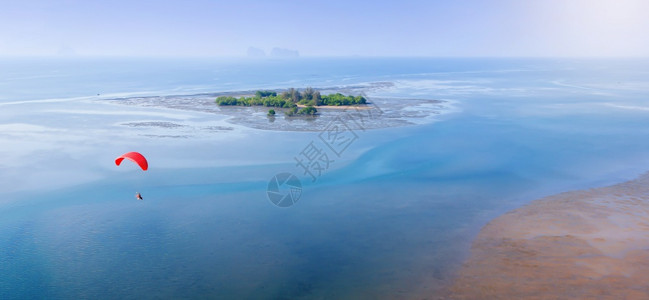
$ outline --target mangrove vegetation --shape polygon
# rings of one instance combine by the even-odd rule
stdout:
[[[282,108],[286,108],[290,110],[286,114],[293,115],[297,114],[308,115],[314,115],[317,111],[315,107],[324,105],[335,106],[342,106],[366,104],[367,100],[362,96],[347,96],[340,93],[321,95],[320,92],[309,87],[300,92],[299,90],[292,88],[285,91],[279,94],[274,91],[256,91],[255,96],[245,97],[220,96],[216,98],[216,103],[220,106],[260,106]],[[307,106],[300,110],[296,110],[298,105]]]

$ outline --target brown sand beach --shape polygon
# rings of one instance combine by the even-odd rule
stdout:
[[[472,246],[470,257],[461,269],[450,293],[452,299],[649,299],[649,173],[637,179],[612,186],[564,193],[537,200],[528,205],[510,212],[492,221],[482,229]]]

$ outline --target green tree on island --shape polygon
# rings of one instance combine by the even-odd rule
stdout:
[[[314,106],[318,106],[321,105],[322,99],[319,91],[315,91],[313,95],[313,98]]]
[[[293,107],[286,112],[285,113],[286,116],[292,116],[296,114],[297,114],[298,111],[297,106],[295,107]]]
[[[301,109],[298,113],[298,114],[305,115],[310,115],[312,116],[316,114],[317,113],[317,109],[315,107],[311,106],[307,106],[307,107]]]
[[[273,91],[256,91],[255,96],[251,97],[242,97],[236,98],[232,96],[220,96],[216,98],[216,103],[220,106],[260,106],[286,108],[291,109],[297,107],[297,104],[316,107],[322,105],[340,106],[349,105],[362,105],[367,103],[366,99],[362,96],[346,96],[340,93],[325,95],[321,95],[320,92],[310,87],[301,92],[294,88],[290,88],[279,95]]]
[[[257,92],[256,90],[255,97],[258,98],[262,98],[270,96],[277,96],[277,93],[273,91],[262,91],[258,90]]]
[[[269,110],[267,115],[269,116],[274,117],[276,113],[274,109],[271,109]]]

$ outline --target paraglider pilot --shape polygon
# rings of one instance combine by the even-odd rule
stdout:
[[[124,159],[128,159],[134,162],[145,172],[148,168],[148,163],[146,159],[141,153],[135,152],[129,152],[122,155],[115,159],[115,163],[118,167],[121,164]],[[143,198],[139,192],[136,192],[135,197],[139,200],[143,200]]]

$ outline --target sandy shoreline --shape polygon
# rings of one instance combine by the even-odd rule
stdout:
[[[649,215],[649,173],[634,180],[612,186],[564,193],[537,200],[528,205],[510,212],[492,221],[483,228],[473,243],[470,258],[466,261],[450,291],[450,298],[459,299],[649,299]]]

